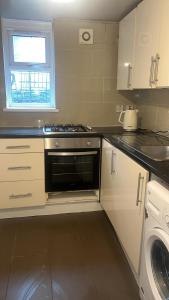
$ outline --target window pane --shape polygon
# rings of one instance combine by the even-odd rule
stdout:
[[[52,107],[51,100],[51,94],[50,77],[50,73],[46,72],[42,72],[20,71],[11,71],[11,95],[12,103],[10,103],[11,108],[12,107],[17,107],[21,108],[28,107],[37,107],[41,108],[46,107]]]
[[[14,35],[13,38],[13,48],[14,58],[14,62],[29,63],[46,63],[46,57],[45,44],[46,38],[42,37],[20,36]]]

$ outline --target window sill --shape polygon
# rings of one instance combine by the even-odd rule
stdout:
[[[59,112],[59,109],[46,109],[48,108],[44,109],[25,109],[9,108],[4,108],[3,111],[6,112],[43,112],[41,113],[45,112],[43,113],[49,112],[53,113],[55,112]]]

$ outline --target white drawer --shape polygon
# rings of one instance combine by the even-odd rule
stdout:
[[[17,153],[34,152],[43,152],[44,150],[44,143],[43,139],[24,139],[20,138],[22,139],[0,139],[0,153]]]
[[[14,208],[25,207],[38,206],[45,205],[46,203],[46,196],[44,188],[44,180],[36,180],[34,181],[25,181],[11,182],[9,183],[5,182],[1,182],[0,185],[0,190],[1,194],[0,201],[0,209]]]
[[[0,154],[0,181],[11,181],[24,180],[43,179],[44,177],[44,154],[42,153],[25,153],[23,154]]]

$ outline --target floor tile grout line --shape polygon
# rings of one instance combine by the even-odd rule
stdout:
[[[67,270],[75,272],[75,277],[70,278],[74,287],[73,293],[74,295],[78,295],[75,284],[76,283],[75,278],[81,274],[81,268],[79,274],[78,271],[82,261],[87,263],[87,269],[89,280],[86,280],[85,286],[90,288],[90,282],[94,282],[97,285],[102,277],[99,274],[102,270],[98,268],[98,283],[93,280],[93,273],[91,261],[94,257],[94,266],[99,264],[99,267],[103,265],[110,274],[114,274],[112,270],[115,259],[117,259],[117,268],[119,266],[121,271],[124,271],[124,278],[119,274],[120,278],[125,281],[126,274],[129,274],[129,288],[131,283],[131,289],[133,286],[133,291],[131,297],[125,299],[135,299],[133,295],[136,295],[135,288],[134,277],[130,274],[130,270],[126,260],[122,259],[121,256],[125,258],[124,253],[120,250],[121,248],[119,242],[111,225],[102,213],[101,218],[99,214],[93,221],[93,215],[89,218],[87,214],[84,215],[66,216],[62,218],[55,217],[56,221],[50,218],[46,221],[39,224],[42,226],[41,235],[43,235],[43,244],[40,243],[34,250],[30,258],[33,264],[32,266],[36,265],[36,259],[37,251],[41,251],[43,246],[45,251],[40,259],[40,265],[46,261],[45,280],[45,293],[50,300],[58,299],[63,297],[57,290],[58,285],[63,288],[64,293],[64,299],[70,296],[72,292],[69,288],[69,273]],[[24,236],[24,239],[20,239],[20,223],[10,224],[16,226],[8,228],[10,234],[8,244],[12,247],[6,252],[7,256],[7,268],[3,296],[3,300],[16,299],[18,287],[22,287],[23,281],[19,282],[13,281],[20,272],[20,264],[15,266],[15,259],[24,257],[26,261],[30,253],[26,250],[32,247],[30,238],[27,241],[27,235]],[[89,243],[86,258],[83,260],[80,254],[79,259],[77,259],[76,248],[81,252],[82,248],[86,243]],[[64,254],[67,252],[66,246],[70,245],[70,241],[74,245],[70,250],[74,254],[70,257]],[[95,245],[98,246],[98,242],[103,242],[105,245],[102,250],[95,253]],[[37,229],[37,222],[33,222],[33,226],[26,228],[26,232],[33,228]],[[79,278],[80,287],[84,285],[84,278],[83,276]],[[112,262],[112,268],[107,268],[107,264]],[[31,235],[36,243],[35,239],[37,232],[35,232],[35,236],[31,234]],[[28,269],[26,264],[26,269],[23,269],[25,273],[30,270]],[[86,295],[87,299],[91,299],[92,292],[91,295]],[[102,260],[106,253],[107,255],[106,260]],[[81,236],[87,231],[87,232],[81,240]],[[104,294],[102,294],[100,299],[104,299]],[[107,285],[103,283],[103,287],[106,287]],[[81,295],[78,300],[83,299]],[[24,256],[16,255],[18,254],[23,254]],[[124,282],[124,288],[126,288],[126,284]],[[41,299],[42,300],[44,294],[42,294]],[[63,252],[62,246],[64,246],[64,250]],[[107,287],[111,287],[109,283]],[[99,259],[101,258],[101,265]],[[59,257],[61,257],[61,263]],[[95,260],[95,255],[97,259]],[[25,233],[25,225],[24,230]]]
[[[50,257],[50,242],[49,241],[50,237],[50,233],[47,240],[48,246],[47,244],[48,248],[47,255],[48,261],[49,273],[50,279],[50,283],[51,293],[52,299],[50,300],[54,300],[53,289],[52,274],[51,268]]]
[[[5,295],[5,300],[7,300],[8,289],[11,275],[12,268],[12,264],[14,256],[13,257],[13,252],[15,248],[16,242],[16,234],[17,236],[16,232],[16,228],[15,227],[14,233],[14,237],[13,242],[11,248],[10,258],[9,269],[7,283]]]

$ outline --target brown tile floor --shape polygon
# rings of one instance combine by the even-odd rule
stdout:
[[[0,300],[96,300],[139,300],[138,289],[132,275],[120,246],[114,234],[112,227],[103,212],[92,213],[70,214],[55,216],[39,217],[11,220],[0,220]]]

